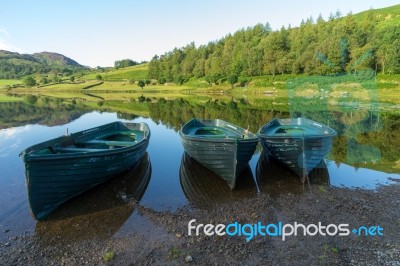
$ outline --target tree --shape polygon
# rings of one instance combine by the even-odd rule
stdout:
[[[146,85],[144,81],[143,80],[139,80],[138,82],[138,86],[142,88],[142,90],[145,85]]]
[[[27,77],[23,80],[24,85],[28,87],[31,87],[36,85],[36,82],[34,78],[29,76]]]
[[[233,89],[233,85],[238,81],[238,77],[237,75],[233,73],[234,74],[229,75],[227,79],[227,80],[231,85]]]
[[[99,74],[97,75],[96,76],[97,81],[98,80],[102,80],[103,79],[101,75]]]
[[[52,81],[55,83],[59,83],[60,79],[58,77],[56,73],[52,78]]]
[[[48,84],[48,80],[44,75],[40,81],[42,84]]]
[[[142,95],[138,97],[139,102],[141,102],[141,103],[145,101],[146,98]]]
[[[73,76],[71,76],[70,79],[71,82],[74,82],[75,81],[75,77]]]
[[[130,59],[124,59],[122,60],[118,60],[114,62],[114,66],[116,69],[123,68],[127,67],[132,66],[138,65],[139,63]]]

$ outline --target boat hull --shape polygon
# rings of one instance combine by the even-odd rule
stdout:
[[[110,238],[116,233],[132,214],[135,210],[135,204],[130,204],[133,202],[140,202],[146,190],[151,178],[151,165],[150,158],[147,153],[130,169],[120,174],[84,193],[71,199],[63,204],[48,216],[45,221],[37,222],[35,228],[35,235],[40,241],[41,245],[47,246],[53,243],[49,240],[53,239],[55,235],[61,237],[63,244],[68,244],[83,240],[105,240]]]
[[[40,151],[46,149],[46,147],[54,147],[61,143],[64,146],[71,141],[75,143],[94,138],[95,134],[106,134],[106,132],[123,130],[121,123],[109,127],[110,124],[98,128],[92,132],[88,130],[76,133],[69,136],[65,136],[36,145],[29,148],[22,154],[25,164],[26,181],[30,208],[33,215],[37,220],[43,220],[60,205],[66,201],[99,184],[104,182],[112,177],[130,169],[142,158],[145,153],[149,143],[150,133],[148,126],[144,124],[130,124],[131,128],[143,128],[148,135],[133,145],[125,147],[109,149],[99,149],[95,151],[91,150],[84,152],[79,152],[48,154],[43,154],[35,151]],[[63,149],[68,151],[68,147]]]
[[[216,203],[229,202],[245,197],[249,197],[253,196],[257,193],[252,172],[248,164],[241,173],[236,184],[235,190],[231,190],[226,186],[226,182],[214,173],[192,158],[184,151],[181,162],[179,176],[182,190],[190,203],[194,206],[202,208],[206,208],[210,206],[214,206]]]
[[[307,119],[301,118],[295,119],[274,119],[259,130],[258,135],[260,139],[260,143],[267,154],[283,164],[296,174],[303,178],[311,172],[323,159],[326,154],[331,150],[333,142],[333,137],[337,134],[334,130],[328,127]],[[291,126],[299,130],[303,129],[303,132],[287,133],[275,133],[282,127],[288,127]]]
[[[236,126],[222,120],[203,120],[193,119],[183,126],[180,132],[182,143],[187,154],[194,159],[226,181],[231,190],[235,188],[236,182],[238,177],[243,170],[247,166],[249,161],[252,157],[258,143],[256,135],[250,132],[247,136],[249,138],[243,138],[243,133],[245,129]],[[208,127],[212,126],[218,128],[225,128],[229,125],[235,128],[235,132],[236,136],[226,137],[222,138],[213,136],[206,137],[193,135],[189,133],[194,128]]]
[[[304,184],[299,180],[298,175],[289,170],[288,168],[283,166],[282,163],[269,156],[263,151],[260,156],[256,166],[256,178],[259,185],[260,191],[268,194],[273,198],[278,198],[286,193],[296,194],[300,194],[304,192]],[[311,185],[323,186],[330,187],[330,181],[329,172],[324,159],[308,174],[308,178],[307,182]]]

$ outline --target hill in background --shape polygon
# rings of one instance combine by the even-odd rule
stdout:
[[[400,5],[343,16],[339,12],[332,14],[327,18],[320,17],[304,19],[299,27],[284,27],[274,32],[268,23],[257,25],[239,30],[216,41],[196,47],[193,43],[181,48],[177,48],[160,56],[154,56],[149,65],[149,79],[157,79],[159,83],[170,82],[181,84],[196,79],[204,79],[210,84],[219,84],[227,81],[232,84],[237,82],[246,83],[253,77],[271,75],[293,74],[320,75],[356,72],[361,70],[370,69],[385,74],[400,74]]]
[[[135,81],[147,79],[156,80],[161,84],[166,83],[188,84],[201,82],[204,86],[214,83],[232,83],[246,84],[258,77],[278,76],[282,74],[294,74],[319,75],[352,72],[365,68],[373,69],[384,74],[400,73],[400,4],[385,8],[373,9],[356,14],[349,14],[345,16],[334,14],[327,18],[309,18],[303,21],[299,27],[294,28],[288,27],[273,31],[267,23],[241,29],[218,40],[197,47],[192,43],[159,56],[155,56],[149,64],[140,64],[136,66],[91,69],[83,66],[72,59],[60,54],[46,52],[30,54],[22,54],[0,50],[0,79],[18,79],[31,74],[38,81],[44,77],[51,78],[55,76],[73,76],[85,79],[101,79],[107,81]]]
[[[74,60],[61,54],[48,52],[44,52],[31,54],[19,54],[19,53],[0,50],[0,79],[14,79],[33,74],[46,74],[51,72],[55,73],[62,72],[66,72],[70,73],[85,69],[87,68],[78,63]]]
[[[42,52],[40,53],[35,53],[31,56],[37,59],[38,59],[41,63],[49,65],[67,66],[84,67],[72,59],[61,54],[48,52]]]

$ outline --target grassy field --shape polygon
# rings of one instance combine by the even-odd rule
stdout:
[[[15,85],[22,84],[22,81],[21,80],[9,79],[0,79],[0,88],[5,88],[6,86],[10,86]]]
[[[81,90],[89,86],[95,85],[100,83],[99,81],[95,80],[89,80],[91,81],[86,81],[82,83],[63,83],[55,84],[47,86],[37,88],[33,87],[29,89],[31,90],[36,91],[68,91]]]
[[[14,102],[23,101],[23,98],[19,97],[16,97],[4,94],[0,92],[0,103],[3,102]]]
[[[236,99],[240,101],[244,101],[266,109],[285,104],[285,107],[290,101],[289,96],[303,97],[309,101],[310,97],[319,102],[329,100],[329,105],[348,104],[359,101],[366,104],[372,101],[379,101],[381,106],[400,106],[400,75],[379,75],[376,84],[373,79],[368,80],[373,86],[368,89],[364,88],[361,83],[348,81],[341,82],[340,77],[333,77],[333,81],[328,77],[302,76],[282,75],[276,76],[264,76],[251,79],[241,86],[237,84],[233,87],[226,83],[218,85],[210,85],[204,86],[204,80],[193,80],[182,85],[169,84],[159,85],[149,85],[141,89],[137,84],[126,81],[115,82],[91,80],[78,84],[58,84],[42,87],[4,89],[4,94],[33,94],[59,98],[64,100],[97,104],[102,101],[105,106],[110,102],[133,103],[138,101],[139,97],[143,96],[147,102],[153,102],[160,98],[170,99],[183,98],[187,99],[222,100]],[[7,96],[1,96],[0,101],[15,101],[15,97]],[[289,90],[291,80],[299,83],[294,87],[295,94]],[[324,89],[324,82],[328,83],[328,89]],[[93,86],[88,89],[83,89],[89,86]]]
[[[390,7],[378,9],[379,10],[370,10],[359,13],[354,17],[358,20],[364,20],[366,16],[372,12],[376,17],[377,21],[377,26],[379,29],[383,29],[387,27],[396,26],[400,26],[398,18],[400,17],[400,5],[396,5]]]
[[[108,71],[102,72],[97,72],[93,73],[83,76],[83,79],[88,80],[96,79],[97,75],[101,75],[103,80],[108,81],[117,80],[115,81],[128,80],[143,80],[147,79],[148,68],[148,64],[144,64],[140,65],[117,69],[113,69]]]

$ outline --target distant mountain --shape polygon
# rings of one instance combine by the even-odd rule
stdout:
[[[50,65],[56,65],[69,66],[84,67],[78,63],[70,58],[65,56],[61,54],[49,52],[42,52],[40,53],[34,53],[32,56],[35,58],[39,59],[42,63]]]
[[[8,79],[19,78],[23,76],[30,75],[35,73],[44,74],[51,72],[62,72],[66,71],[71,72],[79,70],[86,69],[87,67],[81,65],[74,60],[61,54],[48,52],[44,52],[31,54],[20,54],[16,52],[12,52],[3,50],[0,50],[0,79]]]

